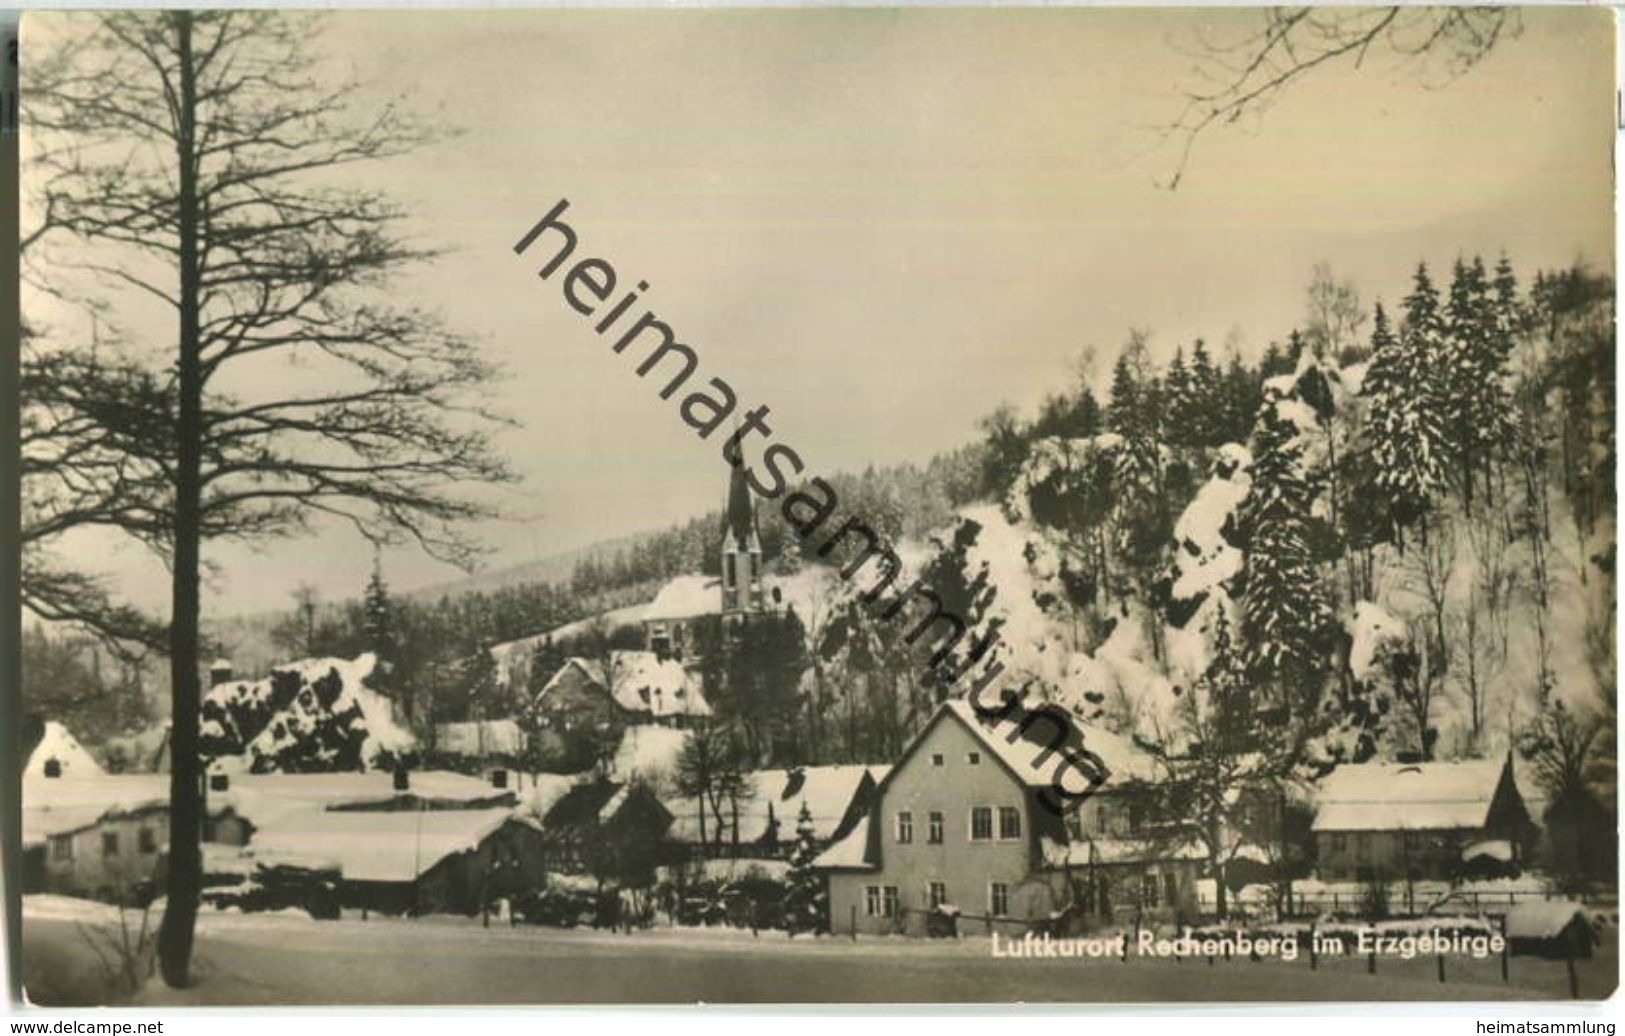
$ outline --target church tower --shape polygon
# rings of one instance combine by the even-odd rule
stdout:
[[[722,529],[721,550],[721,572],[722,612],[724,616],[761,612],[765,608],[762,548],[754,509],[742,464],[732,467]]]

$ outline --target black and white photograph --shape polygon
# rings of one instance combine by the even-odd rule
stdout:
[[[1618,985],[1614,10],[1550,7],[780,7],[26,11],[19,30],[20,320],[16,354],[19,593],[7,871],[22,933],[10,961],[29,1009],[535,1005],[1308,1004],[1608,1000]]]

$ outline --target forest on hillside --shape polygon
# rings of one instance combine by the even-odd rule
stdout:
[[[1309,281],[1302,324],[1251,360],[1199,340],[1156,348],[1149,333],[1131,334],[1099,383],[1086,363],[1030,414],[1002,405],[982,421],[982,440],[920,466],[877,468],[832,479],[847,510],[910,551],[913,571],[974,628],[999,633],[993,649],[971,658],[968,638],[931,667],[932,642],[913,642],[832,571],[847,559],[797,549],[774,511],[763,509],[762,531],[774,574],[822,573],[828,590],[793,620],[799,635],[735,648],[719,637],[705,676],[722,724],[738,729],[755,765],[891,760],[935,704],[955,690],[940,674],[1000,667],[1004,684],[1137,738],[1174,764],[1198,745],[1231,745],[1231,762],[1267,750],[1283,768],[1238,776],[1273,779],[1341,761],[1490,757],[1515,749],[1553,801],[1589,820],[1613,802],[1615,472],[1612,277],[1580,266],[1519,279],[1512,263],[1469,257],[1438,279],[1420,264],[1397,306],[1366,305],[1357,287],[1319,266]],[[519,714],[536,687],[500,688],[487,647],[650,598],[666,577],[715,569],[720,512],[582,558],[571,580],[420,600],[393,595],[380,571],[356,600],[325,605],[304,594],[269,633],[288,658],[375,652],[388,663],[374,681],[408,704],[415,722]],[[92,671],[40,630],[24,644],[51,664],[27,666],[30,700],[72,718],[90,683],[132,685],[128,669]],[[539,645],[550,661],[632,644],[631,633],[595,628],[580,642]]]

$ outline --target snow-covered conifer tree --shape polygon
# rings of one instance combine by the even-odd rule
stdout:
[[[791,856],[784,902],[784,916],[786,928],[792,937],[799,932],[810,932],[816,934],[827,931],[827,906],[823,878],[811,865],[818,854],[811,814],[807,804],[803,800],[796,828],[797,841]]]

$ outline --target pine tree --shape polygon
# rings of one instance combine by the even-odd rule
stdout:
[[[1190,385],[1191,407],[1187,414],[1189,429],[1188,433],[1198,445],[1215,447],[1231,440],[1227,437],[1228,413],[1219,370],[1214,364],[1204,341],[1198,337],[1193,346],[1190,365]]]
[[[812,866],[818,854],[811,813],[804,799],[799,813],[796,831],[797,842],[790,858],[784,902],[784,916],[786,928],[791,937],[800,932],[822,933],[828,930],[827,913],[827,900],[822,877]]]
[[[1454,267],[1443,330],[1447,340],[1440,356],[1443,365],[1437,376],[1444,403],[1445,418],[1459,468],[1462,496],[1470,506],[1479,472],[1487,475],[1491,458],[1511,432],[1511,401],[1505,389],[1505,355],[1499,348],[1497,329],[1497,308],[1482,260],[1476,257],[1469,263],[1458,260]]]
[[[1242,528],[1247,543],[1242,598],[1245,657],[1255,678],[1275,684],[1282,704],[1292,707],[1285,697],[1293,692],[1316,700],[1333,616],[1310,543],[1312,489],[1303,470],[1302,448],[1293,426],[1271,409],[1265,412],[1255,436],[1252,487],[1242,509]]]
[[[1108,406],[1107,423],[1110,431],[1126,437],[1132,436],[1140,428],[1142,399],[1139,385],[1126,352],[1117,359],[1114,366]]]
[[[1404,338],[1394,336],[1381,304],[1376,307],[1371,345],[1372,357],[1360,390],[1369,407],[1361,446],[1363,470],[1374,498],[1370,509],[1383,517],[1383,537],[1401,543],[1403,529],[1421,519],[1448,486],[1448,466],[1452,452],[1434,372],[1425,350],[1430,339],[1427,300],[1425,293],[1408,321]]]
[[[1194,433],[1193,422],[1198,412],[1192,392],[1192,380],[1184,360],[1183,349],[1178,348],[1168,368],[1164,383],[1165,398],[1164,403],[1168,420],[1168,440],[1172,445],[1186,446],[1199,445],[1199,440]]]
[[[376,654],[381,661],[393,662],[396,645],[394,610],[387,585],[382,575],[380,560],[375,556],[373,570],[365,590],[363,602],[363,631],[366,649]]]

